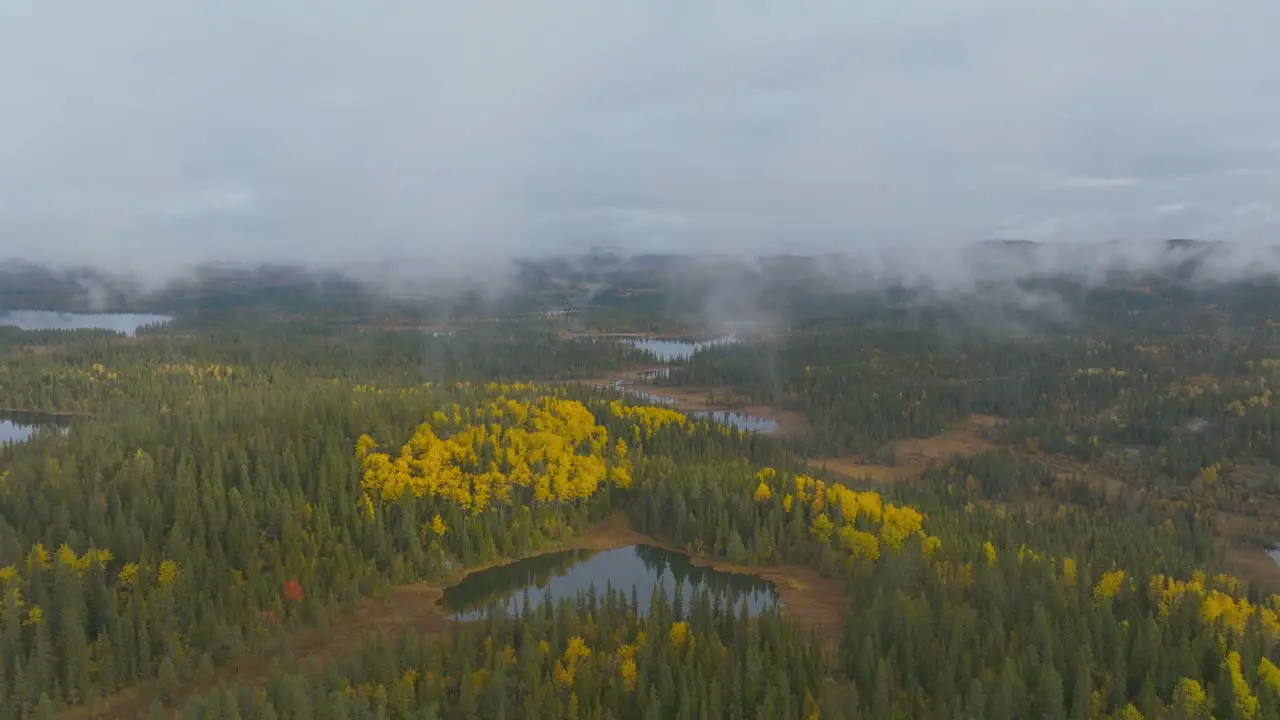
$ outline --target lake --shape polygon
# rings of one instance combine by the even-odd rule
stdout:
[[[693,418],[703,419],[737,428],[742,430],[761,433],[773,433],[780,427],[778,421],[772,418],[726,410],[702,410],[700,411],[687,411],[685,414]],[[678,399],[649,393],[638,389],[633,380],[620,380],[611,382],[609,386],[618,391],[636,398],[642,402],[657,406],[676,407],[679,403]]]
[[[471,574],[458,584],[444,590],[443,605],[459,620],[474,620],[483,617],[486,607],[495,603],[502,603],[510,614],[522,612],[526,590],[531,604],[536,606],[548,597],[554,600],[573,597],[591,588],[601,594],[608,588],[631,595],[634,590],[641,614],[647,613],[654,588],[660,588],[666,597],[673,598],[678,585],[686,601],[692,598],[695,591],[710,592],[714,600],[738,607],[745,601],[751,614],[780,604],[773,583],[748,575],[727,573],[693,565],[686,555],[646,545],[637,545],[604,551],[575,550],[541,555]]]
[[[690,416],[709,420],[722,424],[726,424],[742,430],[761,433],[771,433],[777,430],[779,426],[778,421],[772,418],[748,414],[734,411],[714,410],[707,411],[697,411],[686,413]]]
[[[634,380],[617,380],[609,383],[608,386],[620,392],[631,396],[651,405],[658,405],[673,406],[677,404],[677,400],[674,398],[659,396],[636,389]]]
[[[172,318],[164,315],[107,313],[88,314],[47,311],[15,310],[0,313],[0,325],[15,326],[23,330],[68,330],[99,329],[122,333],[133,336],[140,327],[168,323]]]
[[[47,428],[58,430],[65,432],[70,425],[70,417],[62,415],[52,415],[41,413],[10,411],[0,411],[0,445],[25,442],[40,429]]]
[[[738,340],[732,336],[725,336],[701,341],[677,340],[672,340],[649,338],[630,341],[637,349],[651,353],[662,362],[682,361],[688,359],[695,353],[706,348],[734,343]]]

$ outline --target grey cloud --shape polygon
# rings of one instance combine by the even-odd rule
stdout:
[[[164,270],[211,258],[424,268],[448,275],[479,261],[492,265],[521,252],[573,249],[602,239],[647,250],[857,251],[880,244],[943,248],[1003,234],[1064,241],[1202,234],[1252,244],[1276,241],[1275,212],[1236,210],[1280,198],[1276,29],[1280,5],[1271,0],[1030,3],[1015,0],[765,3],[749,8],[730,2],[536,0],[520,3],[393,2],[377,4],[122,1],[68,13],[52,4],[21,0],[0,5],[0,256]]]

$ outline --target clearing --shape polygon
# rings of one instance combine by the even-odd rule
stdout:
[[[993,416],[974,415],[935,436],[923,438],[912,438],[896,441],[891,445],[897,461],[892,465],[863,464],[859,456],[853,455],[830,459],[815,459],[810,462],[816,466],[847,478],[872,481],[887,484],[918,478],[930,463],[958,455],[967,456],[991,450],[996,446],[986,437],[1001,420]]]

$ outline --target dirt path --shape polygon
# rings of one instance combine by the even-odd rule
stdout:
[[[335,619],[328,630],[307,627],[257,650],[238,662],[219,668],[210,679],[185,681],[176,692],[174,706],[182,707],[195,696],[219,683],[265,682],[274,661],[290,657],[315,660],[322,663],[357,646],[371,632],[389,633],[411,626],[436,634],[453,622],[440,604],[444,589],[473,573],[512,562],[512,559],[501,559],[460,571],[446,582],[409,584],[392,588],[384,599],[368,598],[359,602],[351,614]],[[752,574],[774,583],[785,610],[807,627],[821,627],[829,637],[839,637],[843,616],[844,587],[841,582],[824,577],[809,568],[786,565],[760,566],[737,566],[691,556],[693,564],[731,573]],[[567,550],[606,550],[638,544],[650,545],[678,552],[685,552],[633,529],[624,515],[617,515],[583,534],[532,553],[538,555]],[[58,716],[63,720],[147,718],[155,687],[147,683],[118,691],[93,708],[82,706],[69,709]]]

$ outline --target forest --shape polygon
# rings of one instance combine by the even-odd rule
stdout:
[[[172,322],[135,333],[0,329],[0,421],[29,423],[35,412],[69,417],[68,428],[0,445],[0,717],[27,718],[1124,718],[1280,718],[1280,569],[1265,552],[1280,538],[1280,447],[1273,387],[1280,375],[1280,290],[1253,284],[1211,290],[1162,288],[1082,294],[1068,319],[1002,314],[1007,323],[973,322],[962,308],[832,294],[812,304],[795,288],[787,330],[749,332],[665,362],[641,344],[596,333],[711,337],[717,330],[655,299],[573,313],[389,318],[266,309],[177,313]],[[439,603],[446,589],[497,566],[562,550],[661,546],[719,572],[752,574],[775,585],[781,604],[758,612],[700,589],[640,599],[626,588],[595,587],[529,603],[515,615],[495,600],[479,620],[455,621]],[[775,433],[750,432],[694,411],[734,409],[777,418]]]

